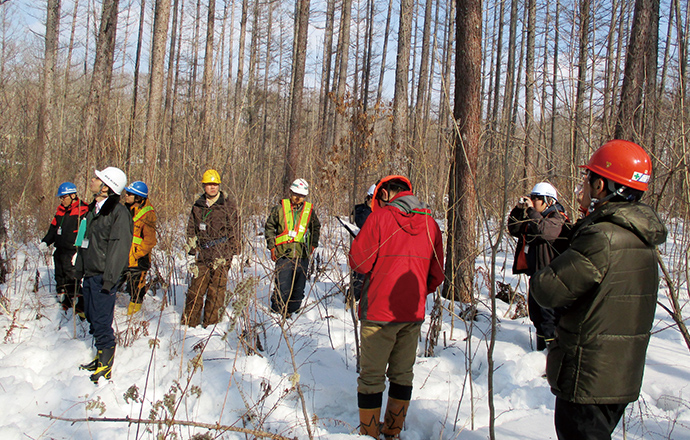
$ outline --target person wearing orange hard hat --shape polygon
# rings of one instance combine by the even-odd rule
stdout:
[[[542,307],[561,308],[562,314],[556,330],[556,337],[549,347],[546,371],[549,384],[556,397],[554,423],[559,440],[584,439],[609,439],[629,403],[638,400],[643,374],[645,357],[655,313],[659,278],[656,247],[666,240],[667,230],[657,214],[651,207],[639,201],[647,189],[651,178],[651,160],[642,147],[630,141],[611,140],[598,149],[583,168],[585,173],[577,198],[587,215],[574,225],[569,238],[569,247],[546,267],[533,275],[530,280],[530,293]]]
[[[435,291],[444,280],[442,235],[439,227],[428,208],[414,195],[410,181],[405,176],[391,175],[380,180],[373,192],[372,212],[352,244],[349,254],[349,262],[351,269],[366,276],[359,303],[359,316],[361,323],[361,351],[360,372],[357,382],[357,396],[360,419],[360,434],[378,438],[382,434],[387,438],[400,438],[413,390],[413,370],[422,323],[424,319],[427,295]],[[380,420],[386,376],[389,382],[387,403],[382,424]]]

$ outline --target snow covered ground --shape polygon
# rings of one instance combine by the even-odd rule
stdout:
[[[155,259],[163,280],[171,285],[147,296],[141,313],[132,320],[125,315],[129,296],[119,293],[115,314],[119,342],[112,379],[94,386],[78,364],[90,361],[95,353],[86,326],[64,316],[54,298],[52,259],[28,244],[11,251],[13,271],[6,284],[1,285],[0,330],[0,439],[112,439],[197,438],[251,439],[254,435],[230,431],[210,431],[204,427],[135,424],[124,421],[61,421],[42,416],[50,415],[68,419],[104,418],[113,419],[170,419],[264,431],[290,438],[316,438],[338,440],[357,438],[358,412],[356,402],[356,346],[352,312],[346,308],[342,291],[347,283],[345,231],[335,222],[325,223],[316,273],[308,285],[308,296],[300,316],[282,323],[267,310],[272,265],[264,250],[263,238],[258,234],[250,239],[249,264],[231,272],[230,288],[251,294],[247,308],[233,295],[224,321],[213,328],[186,328],[179,325],[186,288],[186,273],[183,253],[168,254],[158,251]],[[450,303],[444,301],[442,330],[433,357],[424,357],[430,319],[425,320],[417,358],[413,397],[402,438],[406,440],[445,439],[486,439],[489,433],[487,356],[490,321],[487,255],[477,259],[481,299],[477,321],[468,323],[449,313]],[[555,439],[553,420],[554,399],[543,376],[546,356],[533,350],[530,341],[533,331],[527,318],[511,320],[513,308],[497,300],[499,323],[495,352],[494,393],[496,413],[496,436],[500,439]],[[640,400],[630,405],[614,439],[690,439],[690,353],[666,311],[658,306]],[[498,277],[524,293],[526,279],[512,276],[512,244],[506,243],[498,259]],[[661,251],[670,258],[676,251],[672,244]],[[660,301],[667,303],[665,286],[662,282]],[[430,312],[434,298],[430,295],[426,306]],[[687,289],[681,295],[687,303]]]

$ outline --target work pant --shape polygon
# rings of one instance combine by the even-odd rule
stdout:
[[[295,313],[300,309],[302,301],[304,298],[304,291],[307,279],[307,274],[309,263],[309,259],[305,258],[299,259],[293,259],[282,257],[276,261],[275,276],[275,288],[274,293],[271,298],[271,311],[288,315]]]
[[[146,291],[146,278],[147,272],[135,267],[129,267],[124,272],[123,276],[127,284],[127,290],[130,294],[131,300],[132,303],[142,304]]]
[[[53,255],[55,270],[56,291],[58,295],[64,295],[61,304],[65,310],[70,309],[76,300],[75,310],[79,313],[84,311],[84,307],[80,284],[80,280],[77,276],[76,271],[72,263],[72,259],[77,250],[71,249],[56,248]]]
[[[390,382],[403,386],[413,386],[413,370],[421,327],[421,322],[405,323],[375,323],[364,320],[361,323],[361,350],[360,371],[357,391],[362,394],[371,394],[380,393],[385,390],[385,377],[387,376]]]
[[[624,413],[627,404],[579,404],[556,398],[555,411],[555,416],[554,418],[557,436],[559,440],[610,440],[612,434]]]
[[[535,327],[537,336],[537,349],[541,351],[545,349],[550,342],[555,338],[555,330],[560,318],[559,312],[555,309],[541,307],[533,298],[532,294],[528,294],[528,310],[530,319]]]
[[[103,276],[99,274],[94,276],[84,278],[82,291],[84,296],[85,314],[95,341],[95,345],[97,349],[111,348],[115,346],[116,342],[112,325],[113,321],[117,287],[113,287],[110,291],[103,292]]]
[[[214,269],[213,266],[205,263],[197,263],[198,273],[192,280],[191,284],[187,292],[184,311],[182,318],[182,324],[194,327],[199,326],[203,307],[203,326],[206,327],[218,323],[221,319],[223,315],[225,307],[226,290],[228,275],[228,267],[225,265],[221,265]]]

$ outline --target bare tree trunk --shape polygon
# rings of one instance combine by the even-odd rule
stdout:
[[[86,169],[91,169],[96,162],[108,161],[112,160],[102,153],[104,130],[106,126],[107,113],[106,108],[108,104],[111,84],[119,3],[119,0],[103,0],[102,14],[96,41],[95,59],[94,64],[88,100],[86,105],[82,136],[83,155],[86,159],[85,163]]]
[[[153,182],[155,173],[157,167],[161,140],[160,115],[163,99],[165,53],[171,4],[171,0],[156,0],[155,9],[151,62],[151,67],[148,104],[144,142],[146,177],[149,182]]]
[[[410,56],[411,34],[411,25],[413,9],[413,0],[401,0],[400,9],[397,56],[396,61],[395,87],[393,105],[393,115],[391,137],[391,152],[393,159],[391,166],[391,172],[402,172],[406,169],[405,164],[406,159],[404,155],[406,151],[403,144],[407,141],[406,136],[408,116],[408,87]]]
[[[179,0],[174,0],[173,7],[172,25],[169,52],[170,53],[168,62],[165,92],[164,117],[163,127],[167,127],[168,123],[172,122],[173,92],[176,88],[173,84],[173,79],[175,76],[175,60],[179,57],[176,50],[177,44]],[[166,147],[161,151],[162,163],[168,162],[170,157],[169,150],[169,146],[172,141],[172,132],[170,138],[165,143]]]
[[[126,150],[125,155],[125,173],[129,175],[130,171],[131,150],[132,146],[135,129],[135,123],[137,110],[138,96],[138,89],[140,65],[141,52],[143,36],[143,30],[145,14],[146,10],[145,6],[146,0],[140,0],[140,12],[138,34],[135,55],[135,62],[133,83],[132,104],[130,114],[129,126]]]
[[[645,81],[645,54],[649,50],[648,42],[652,17],[652,0],[636,0],[630,39],[627,50],[620,104],[615,132],[615,138],[641,142],[638,135],[639,120],[639,107],[642,101],[642,97]]]
[[[456,37],[454,117],[456,124],[454,147],[449,180],[448,231],[446,258],[446,279],[442,293],[444,297],[468,303],[473,302],[476,248],[475,248],[477,208],[475,183],[477,162],[481,132],[481,69],[482,13],[480,0],[459,0],[457,4]]]
[[[558,61],[560,33],[560,0],[556,0],[556,7],[554,29],[554,53],[552,79],[551,123],[551,131],[549,151],[549,174],[548,172],[549,178],[553,178],[556,174],[556,164],[555,160],[556,156],[556,119],[558,115],[557,113],[558,79]]]
[[[525,108],[525,133],[524,156],[524,168],[523,181],[530,185],[534,180],[536,172],[536,168],[532,149],[535,144],[535,140],[533,136],[534,124],[534,101],[535,93],[534,89],[535,83],[534,65],[535,59],[536,10],[536,0],[527,0],[527,10],[526,48]]]
[[[381,101],[381,95],[383,88],[383,83],[385,75],[386,67],[386,60],[387,50],[390,32],[390,25],[393,8],[392,9],[393,0],[389,0],[387,11],[387,16],[385,28],[384,33],[384,38],[382,52],[382,58],[379,77],[377,92],[377,96],[376,101],[377,103]]]
[[[320,132],[322,155],[328,146],[327,141],[330,137],[328,133],[329,129],[327,126],[330,99],[328,95],[330,87],[332,66],[334,17],[335,9],[335,0],[327,0],[326,21],[324,36],[324,42],[322,66],[319,102]]]
[[[423,122],[424,105],[427,97],[429,69],[429,55],[430,51],[432,11],[433,0],[425,0],[425,11],[422,40],[422,50],[420,60],[420,68],[418,82],[417,94],[414,111],[413,140],[415,146],[419,146],[423,145],[423,141],[424,131],[422,126]]]
[[[308,32],[310,0],[298,0],[296,21],[297,29],[293,46],[292,69],[293,69],[291,85],[290,109],[287,152],[283,180],[283,187],[286,193],[291,183],[297,174],[301,148],[300,137],[300,132],[302,121],[302,101],[304,85],[307,41]]]
[[[616,25],[618,17],[618,0],[613,0],[611,7],[611,14],[609,30],[607,38],[607,47],[605,65],[605,80],[603,100],[603,117],[604,139],[608,139],[612,134],[612,128],[611,123],[613,111],[612,110],[612,101],[611,96],[613,92],[613,82],[614,50],[616,39]]]
[[[214,66],[213,61],[214,35],[215,13],[215,0],[209,0],[208,5],[208,14],[203,77],[202,92],[202,108],[200,116],[202,131],[202,140],[201,145],[204,157],[208,160],[213,159],[210,154],[212,150],[211,139],[211,133],[210,112],[212,108],[211,100],[212,96],[212,87]]]
[[[342,5],[341,19],[336,59],[336,64],[338,67],[338,72],[334,84],[334,95],[336,106],[341,105],[345,97],[345,93],[347,82],[347,69],[349,61],[350,32],[351,18],[352,0],[343,0]],[[338,109],[334,112],[333,127],[333,136],[330,143],[337,144],[342,130],[342,112]]]
[[[238,63],[236,81],[234,91],[233,122],[234,126],[238,124],[238,112],[241,112],[243,107],[244,90],[243,83],[243,76],[245,52],[246,30],[247,26],[248,0],[242,0],[242,7],[240,21],[238,56]]]
[[[587,76],[587,64],[589,53],[590,0],[580,0],[579,25],[578,31],[579,43],[578,72],[578,78],[576,90],[574,117],[571,129],[570,171],[570,175],[576,175],[576,169],[578,162],[579,146],[579,142],[582,135],[584,96],[585,96]]]
[[[42,200],[44,187],[43,183],[52,183],[50,170],[52,166],[52,153],[55,146],[53,139],[53,122],[55,103],[54,95],[55,85],[55,73],[59,34],[59,25],[61,4],[60,0],[48,0],[46,7],[46,30],[45,39],[42,90],[39,103],[37,127],[37,136],[35,142],[35,150],[38,161],[39,173],[34,173],[33,181],[34,194]]]

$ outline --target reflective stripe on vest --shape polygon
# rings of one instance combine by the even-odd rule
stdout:
[[[133,219],[133,223],[135,223],[141,219],[146,213],[153,210],[153,206],[146,206],[140,210]],[[134,235],[132,240],[133,244],[137,245],[142,243],[143,241],[142,237]]]
[[[293,216],[290,202],[287,198],[282,200],[282,205],[285,221],[285,231],[276,237],[276,245],[278,245],[295,242],[303,243],[304,241],[312,209],[312,204],[309,202],[305,202],[300,218],[299,223],[294,224]]]

